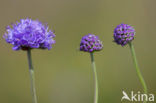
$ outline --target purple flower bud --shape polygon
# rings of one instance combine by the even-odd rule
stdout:
[[[124,46],[130,42],[134,39],[135,31],[133,27],[129,25],[125,24],[121,24],[117,26],[114,30],[114,42],[116,42],[118,44],[122,46]]]
[[[9,25],[6,29],[7,31],[8,32],[3,35],[5,36],[3,36],[7,43],[9,43],[13,45],[13,50],[21,50],[19,49],[26,50],[35,48],[46,49],[50,50],[52,48],[52,44],[56,43],[55,42],[55,40],[53,39],[55,36],[54,32],[53,32],[50,30],[48,30],[48,26],[43,24],[37,20],[32,20],[28,18],[26,19],[21,19],[20,22],[16,22],[14,25],[13,23],[11,28]]]
[[[91,52],[98,51],[102,50],[103,46],[101,41],[99,40],[98,36],[96,36],[93,34],[87,34],[89,35],[84,35],[86,36],[82,37],[80,45],[80,51]]]

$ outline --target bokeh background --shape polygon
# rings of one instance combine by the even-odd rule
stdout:
[[[29,17],[33,19],[38,19],[44,23],[48,23],[51,29],[55,30],[56,34],[56,43],[51,51],[45,50],[32,50],[33,62],[35,68],[36,84],[38,99],[38,103],[93,103],[93,78],[89,53],[79,52],[79,45],[81,37],[89,33],[93,33],[99,36],[104,45],[104,49],[100,52],[95,53],[96,64],[99,82],[99,103],[121,103],[122,89],[128,93],[133,90],[134,92],[141,91],[142,93],[142,87],[137,77],[135,69],[132,60],[129,48],[128,46],[123,47],[119,46],[112,42],[113,40],[113,30],[119,23],[126,23],[134,26],[136,30],[136,37],[133,42],[136,50],[137,56],[141,70],[149,89],[149,93],[156,94],[156,65],[155,61],[156,45],[155,47],[156,29],[156,0],[0,0],[0,32],[1,36],[0,41],[0,103],[31,103],[32,101],[30,89],[30,84],[27,60],[26,52],[22,51],[13,51],[11,48],[12,46],[6,43],[2,36],[4,34],[6,26],[23,18]],[[129,103],[126,100],[125,103]]]

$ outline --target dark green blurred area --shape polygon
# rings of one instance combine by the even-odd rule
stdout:
[[[90,57],[89,53],[79,52],[79,45],[81,37],[86,34],[91,33],[98,35],[103,42],[104,48],[102,51],[95,54],[99,84],[99,103],[121,103],[122,90],[129,92],[133,90],[136,91],[142,91],[142,87],[137,77],[135,69],[132,60],[129,48],[128,46],[123,47],[119,46],[112,42],[113,40],[113,30],[119,23],[126,23],[132,25],[136,30],[136,37],[133,43],[134,43],[139,64],[144,77],[149,89],[149,93],[153,93],[156,94],[156,67],[155,58],[156,48],[155,44],[156,36],[155,30],[156,30],[156,0],[0,0],[0,32],[1,36],[0,40],[0,103],[31,103],[32,101],[30,89],[30,84],[26,52],[22,51],[12,51],[12,46],[6,43],[2,36],[4,34],[6,26],[23,18],[29,17],[33,19],[38,19],[44,23],[48,23],[51,29],[55,30],[56,34],[56,43],[51,51],[45,50],[32,50],[33,62],[35,68],[36,84],[38,99],[38,103],[93,103],[93,73],[91,68]]]

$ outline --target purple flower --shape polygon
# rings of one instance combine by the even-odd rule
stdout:
[[[124,46],[130,42],[134,39],[135,31],[135,30],[132,26],[125,24],[121,24],[117,26],[114,30],[114,41],[118,44],[122,46]]]
[[[86,36],[82,37],[80,45],[80,51],[91,52],[98,51],[102,50],[103,46],[101,41],[99,40],[98,36],[96,36],[93,34],[87,34],[89,35],[84,35]]]
[[[8,26],[7,29],[6,27],[7,33],[3,34],[5,35],[3,36],[7,43],[9,43],[13,45],[13,50],[21,50],[19,49],[26,50],[35,48],[46,49],[50,50],[52,48],[52,44],[56,43],[55,42],[55,40],[53,39],[55,36],[54,32],[53,32],[50,30],[48,30],[48,26],[43,24],[37,20],[33,20],[28,18],[26,19],[21,19],[20,22],[16,22],[16,24],[12,24],[12,27]]]

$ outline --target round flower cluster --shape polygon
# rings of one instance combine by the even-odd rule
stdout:
[[[89,35],[84,35],[86,36],[82,37],[80,45],[80,51],[91,52],[98,51],[102,50],[103,46],[101,41],[99,40],[98,36],[96,36],[93,34],[87,34]]]
[[[134,39],[135,31],[133,27],[129,25],[125,24],[121,24],[117,26],[114,30],[114,41],[118,44],[122,46],[124,46],[130,42]]]
[[[26,19],[21,19],[20,22],[16,22],[16,24],[12,24],[12,29],[9,25],[6,29],[7,31],[7,33],[5,33],[4,37],[7,43],[9,43],[13,45],[13,50],[18,50],[23,49],[21,50],[26,50],[34,48],[49,49],[53,48],[52,47],[52,43],[53,45],[55,42],[55,40],[53,39],[55,36],[55,34],[50,30],[48,30],[48,26],[47,25],[43,25],[42,23],[37,20],[32,20],[28,18]]]

